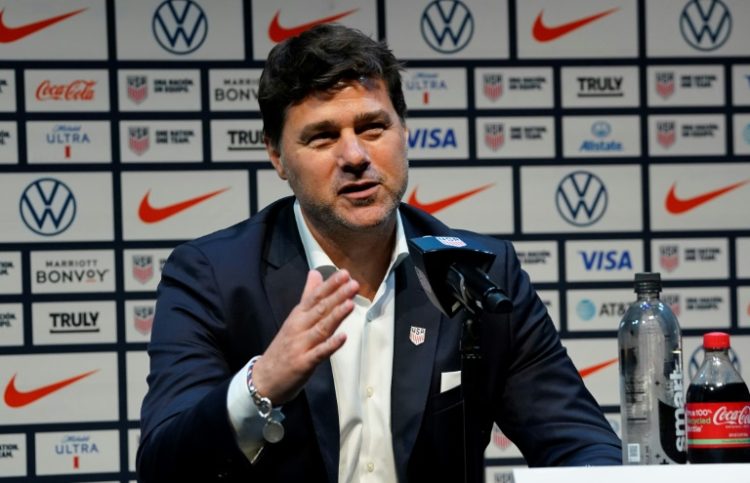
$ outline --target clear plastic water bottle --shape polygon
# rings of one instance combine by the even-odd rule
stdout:
[[[750,393],[746,384],[731,362],[729,357],[730,339],[729,334],[721,332],[704,333],[703,345],[705,352],[704,361],[688,387],[686,402],[688,447],[688,462],[693,463],[750,463]]]
[[[623,464],[680,464],[686,462],[686,437],[681,333],[678,321],[671,309],[660,300],[661,280],[659,273],[638,273],[635,277],[635,291],[638,299],[629,308],[620,323],[618,337],[623,451]]]

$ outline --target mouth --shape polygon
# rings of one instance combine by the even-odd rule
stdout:
[[[338,190],[338,194],[350,198],[366,198],[374,195],[380,183],[373,181],[359,181],[361,182],[347,183]]]

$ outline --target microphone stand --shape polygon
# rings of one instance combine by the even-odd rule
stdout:
[[[486,401],[482,394],[483,384],[485,377],[483,361],[481,353],[481,327],[480,320],[483,313],[509,314],[512,310],[512,303],[505,293],[490,281],[486,274],[474,267],[453,265],[448,269],[447,282],[453,289],[454,297],[466,310],[462,311],[462,331],[460,344],[461,362],[461,387],[463,403],[464,437],[464,483],[484,483],[484,448],[481,443],[487,439],[484,435],[487,431],[482,419],[485,413]]]
[[[484,483],[484,449],[479,441],[484,440],[482,433],[486,431],[483,427],[481,416],[484,412],[482,407],[484,403],[481,393],[482,356],[480,352],[480,326],[478,320],[469,311],[465,311],[463,317],[462,333],[460,342],[461,364],[461,379],[463,406],[464,434],[464,483]]]

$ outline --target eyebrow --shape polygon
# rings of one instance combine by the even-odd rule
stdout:
[[[391,115],[386,111],[381,109],[374,111],[360,114],[356,116],[355,121],[355,125],[367,124],[374,121],[378,121],[390,124],[391,122]]]
[[[303,128],[299,135],[300,140],[305,141],[316,134],[321,132],[330,131],[337,131],[339,128],[339,124],[332,120],[323,120],[323,121],[312,123]],[[354,122],[355,126],[358,126],[369,123],[379,121],[390,125],[392,121],[391,117],[387,111],[380,109],[379,110],[358,114],[355,118]]]

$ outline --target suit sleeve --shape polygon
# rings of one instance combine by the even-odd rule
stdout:
[[[506,243],[505,273],[497,276],[504,277],[515,307],[510,320],[508,369],[505,382],[496,397],[500,402],[493,417],[503,431],[519,448],[530,466],[585,465],[621,465],[621,449],[619,440],[604,417],[599,406],[587,389],[562,344],[544,305],[533,288],[528,276],[520,267],[519,261],[510,243]]]
[[[225,358],[226,332],[223,303],[211,265],[199,249],[188,244],[177,247],[165,265],[159,291],[151,339],[148,349],[150,360],[149,388],[142,405],[141,422],[141,443],[136,457],[139,482],[212,481],[234,473],[251,471],[249,463],[239,449],[227,412],[227,392],[230,381],[236,370],[230,368]]]

